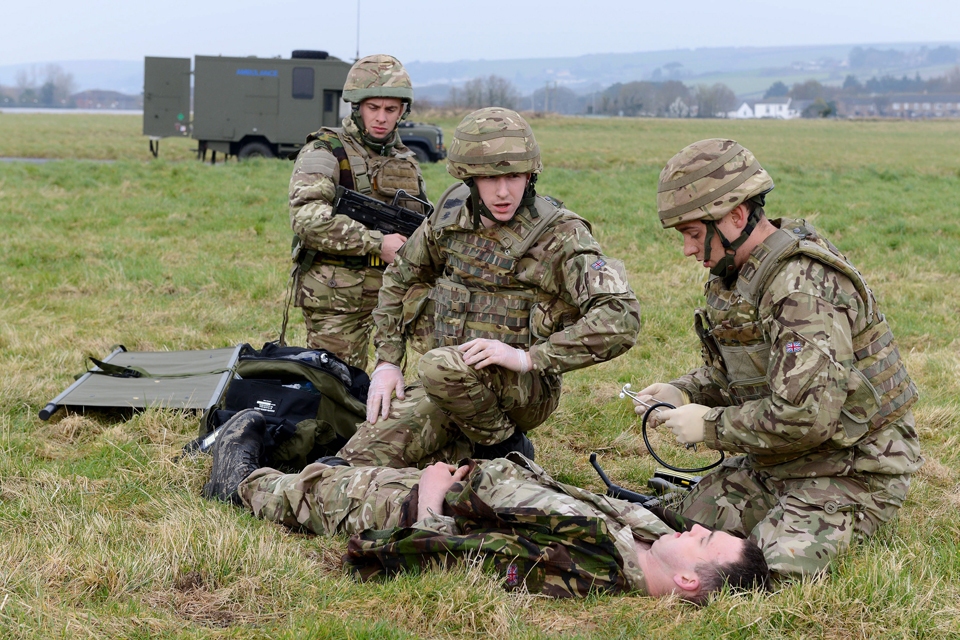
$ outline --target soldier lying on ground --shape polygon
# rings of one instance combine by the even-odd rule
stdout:
[[[639,304],[627,281],[622,262],[605,256],[590,232],[590,224],[552,199],[536,194],[535,181],[542,168],[539,148],[529,124],[515,111],[491,106],[467,115],[456,129],[447,160],[448,173],[463,181],[445,190],[432,214],[404,245],[385,274],[374,318],[377,361],[367,402],[367,420],[338,455],[356,465],[401,467],[424,466],[433,461],[455,461],[470,455],[488,459],[516,449],[533,458],[532,445],[523,434],[544,422],[559,404],[562,373],[617,358],[634,344],[639,327]],[[408,343],[423,355],[418,365],[418,384],[405,390],[401,367]]]
[[[757,541],[774,573],[786,576],[820,572],[854,539],[872,535],[880,524],[892,518],[905,499],[912,475],[922,463],[912,411],[918,393],[901,360],[891,330],[862,276],[837,249],[804,220],[767,220],[762,207],[773,182],[750,152],[731,140],[705,140],[688,146],[669,161],[660,176],[658,207],[663,228],[675,228],[683,235],[684,255],[695,258],[714,275],[706,284],[706,308],[696,311],[695,326],[700,337],[705,366],[666,384],[653,384],[640,392],[640,400],[657,399],[677,406],[652,418],[672,430],[682,444],[704,442],[713,449],[747,454],[729,459],[687,495],[680,509],[684,516]]]
[[[635,593],[656,596],[673,594],[701,604],[725,583],[737,588],[765,587],[769,573],[759,548],[751,542],[694,524],[685,532],[677,532],[648,510],[636,504],[601,496],[552,480],[538,465],[513,452],[509,460],[469,461],[459,468],[440,462],[424,470],[340,466],[312,463],[299,474],[284,474],[269,468],[259,468],[266,422],[258,412],[246,409],[227,422],[214,447],[211,479],[203,488],[204,497],[230,501],[247,508],[260,517],[321,535],[352,534],[345,561],[362,579],[435,562],[449,563],[466,556],[481,558],[485,568],[503,577],[506,586],[555,597],[584,596],[592,592]]]

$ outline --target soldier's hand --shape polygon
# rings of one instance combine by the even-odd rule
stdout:
[[[464,362],[468,365],[474,365],[474,369],[481,369],[489,365],[495,364],[516,372],[525,373],[531,370],[532,364],[529,354],[524,350],[512,347],[498,340],[477,338],[457,347],[463,355]]]
[[[639,401],[645,402],[649,405],[664,402],[679,407],[687,403],[685,395],[678,387],[665,383],[655,383],[638,392],[638,398],[634,400],[636,414],[642,416],[649,408],[644,406]],[[655,427],[663,423],[662,412],[666,410],[664,407],[659,410],[652,412],[649,420],[650,426]]]
[[[418,520],[427,517],[429,508],[438,514],[442,513],[444,497],[454,483],[463,480],[469,470],[469,466],[456,467],[443,462],[438,462],[425,468],[419,480]]]
[[[396,256],[397,252],[403,245],[408,238],[398,233],[383,235],[380,258],[387,264],[392,264]]]
[[[367,421],[375,425],[380,417],[387,418],[389,415],[391,399],[395,392],[398,399],[404,399],[404,378],[400,367],[383,361],[376,367],[371,378],[367,402]]]
[[[663,410],[658,417],[660,424],[672,430],[678,441],[682,444],[695,444],[705,441],[705,422],[703,416],[711,409],[703,405],[690,403],[671,410]]]

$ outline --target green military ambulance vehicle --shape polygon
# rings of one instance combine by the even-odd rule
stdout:
[[[198,158],[205,159],[209,150],[215,163],[217,153],[242,159],[250,157],[289,157],[298,151],[308,134],[324,126],[337,127],[350,106],[341,100],[342,88],[351,64],[321,51],[294,51],[291,59],[244,57],[196,56],[193,71],[190,58],[145,57],[143,134],[150,137],[150,151],[158,155],[160,139],[173,136],[190,137],[198,141]],[[440,161],[447,156],[440,127],[423,123],[401,122],[399,132],[404,144],[414,151],[420,163]],[[192,110],[191,105],[191,75],[193,79]]]

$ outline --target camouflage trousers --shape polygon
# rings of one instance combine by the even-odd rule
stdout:
[[[374,327],[372,313],[377,303],[379,291],[382,281],[382,271],[374,268],[352,269],[344,267],[317,263],[301,276],[296,294],[296,305],[302,307],[307,331],[307,346],[312,349],[325,349],[334,353],[349,364],[362,369],[366,368],[370,341]]]
[[[368,422],[361,423],[356,433],[337,455],[357,466],[422,467],[437,461],[456,462],[472,454],[475,444],[494,445],[510,437],[516,429],[526,432],[542,424],[558,407],[561,390],[561,377],[556,375],[522,374],[497,366],[489,366],[479,370],[465,364],[457,347],[441,347],[429,351],[421,357],[418,367],[419,383],[405,388],[405,399],[392,401],[389,417],[372,425]]]
[[[414,469],[395,469],[368,467],[329,466],[319,463],[307,465],[300,474],[285,474],[270,468],[258,469],[240,484],[238,492],[243,502],[256,516],[294,528],[302,527],[319,535],[350,534],[369,529],[388,529],[399,525],[403,502],[420,479],[421,471]]]
[[[707,526],[750,537],[762,549],[771,571],[782,578],[813,574],[824,571],[832,561],[855,541],[871,536],[880,524],[891,519],[905,500],[911,475],[860,474],[843,476],[781,479],[748,466],[744,456],[727,459],[719,469],[707,475],[684,499],[679,509],[680,513]]]

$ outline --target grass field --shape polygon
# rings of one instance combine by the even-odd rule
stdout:
[[[339,570],[346,541],[300,535],[198,497],[210,460],[173,461],[181,446],[196,434],[198,416],[153,410],[131,417],[113,413],[57,414],[47,423],[36,418],[38,409],[71,383],[87,355],[104,356],[118,343],[137,350],[213,349],[246,341],[257,346],[276,337],[281,319],[290,235],[285,202],[291,163],[277,160],[205,165],[194,161],[190,140],[164,141],[160,160],[151,160],[137,117],[0,114],[0,156],[63,158],[46,164],[0,163],[0,222],[4,233],[0,266],[0,637],[5,638],[482,638],[955,638],[960,636],[960,263],[960,122],[753,122],[535,118],[546,168],[538,187],[590,220],[606,253],[624,260],[644,313],[638,345],[616,361],[568,375],[559,412],[533,434],[540,462],[560,480],[601,489],[586,457],[597,450],[610,476],[623,485],[641,487],[653,470],[630,406],[616,397],[621,386],[668,379],[696,365],[698,349],[690,327],[692,309],[700,302],[705,271],[681,255],[678,234],[659,230],[654,193],[661,165],[682,146],[704,137],[734,137],[754,151],[778,185],[767,201],[769,215],[811,218],[853,260],[876,291],[923,397],[915,408],[926,460],[900,516],[842,559],[825,581],[790,584],[771,596],[726,595],[700,611],[674,600],[598,596],[569,603],[506,594],[491,577],[471,568],[414,575],[378,584],[357,584]],[[430,194],[436,197],[450,181],[441,164],[424,168]],[[654,435],[654,443],[675,460],[693,462],[683,450]],[[292,342],[302,344],[303,329],[296,325]],[[443,119],[448,139],[456,120]]]

